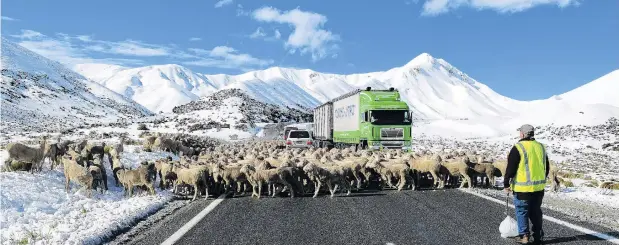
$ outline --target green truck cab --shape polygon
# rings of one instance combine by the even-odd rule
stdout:
[[[356,90],[336,98],[319,106],[314,109],[314,135],[319,147],[340,147],[354,146],[360,149],[378,150],[383,149],[401,149],[407,151],[411,149],[412,134],[411,130],[412,118],[408,105],[401,100],[399,92],[392,88],[388,90],[373,90],[369,87],[365,90]]]

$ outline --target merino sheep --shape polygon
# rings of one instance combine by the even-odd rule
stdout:
[[[407,181],[412,182],[414,187],[414,182],[409,174],[411,168],[406,164],[399,161],[395,162],[387,160],[384,160],[378,157],[366,163],[366,167],[371,168],[381,175],[381,188],[384,187],[384,182],[391,186],[393,185],[391,184],[394,176],[398,178],[398,182],[397,186],[393,186],[399,191],[403,189]],[[415,189],[413,186],[413,190]]]
[[[95,178],[95,183],[99,186],[103,186],[104,190],[108,190],[107,179],[107,175],[106,170],[101,159],[97,154],[94,155],[94,160],[93,164],[90,164],[89,169],[97,170],[95,169],[99,167],[98,173],[100,175],[94,176]],[[100,183],[96,181],[101,181],[101,183]]]
[[[407,162],[411,170],[417,171],[417,177],[423,173],[430,173],[432,176],[434,182],[432,187],[444,188],[445,184],[442,178],[439,177],[440,175],[441,164],[440,157],[437,155],[431,158],[430,156],[422,157],[415,157],[411,154],[407,159]]]
[[[49,146],[47,143],[47,136],[43,136],[43,138],[41,139],[39,148],[33,148],[20,143],[9,143],[6,148],[9,156],[6,162],[11,163],[15,160],[20,161],[32,163],[31,172],[36,170],[40,171],[41,170],[44,158],[48,155],[49,150]]]
[[[214,178],[217,179],[221,178],[221,179],[224,184],[224,192],[228,192],[230,186],[233,186],[233,192],[234,192],[233,196],[235,196],[238,191],[239,193],[241,188],[247,181],[247,177],[245,173],[240,172],[241,166],[226,166],[219,163],[215,165],[214,164],[212,173]],[[243,195],[246,191],[246,188],[243,189]],[[234,185],[236,187],[234,190]]]
[[[472,183],[471,179],[469,175],[469,168],[467,164],[468,157],[464,156],[465,157],[459,157],[445,161],[441,159],[442,163],[441,172],[447,176],[456,177],[462,177],[465,179],[461,183],[459,188],[463,188],[464,185],[468,183],[468,187],[472,189]]]
[[[558,191],[560,187],[560,183],[558,177],[559,168],[558,167],[555,162],[551,160],[549,163],[549,170],[548,174],[547,179],[551,181],[551,191],[556,192]]]
[[[129,196],[133,196],[133,186],[146,186],[151,194],[151,195],[155,195],[154,185],[153,183],[156,176],[156,171],[154,163],[149,163],[149,164],[141,166],[134,170],[127,170],[123,168],[117,171],[119,180],[125,188],[125,195],[128,191]]]
[[[290,194],[291,198],[294,198],[294,190],[291,184],[287,181],[285,176],[277,169],[257,170],[253,165],[245,164],[240,168],[240,172],[245,174],[247,178],[252,186],[252,197],[256,196],[257,198],[261,198],[262,189],[262,185],[267,184],[268,194],[273,196],[274,198],[277,193],[274,184],[279,183],[284,185],[290,189]],[[273,190],[271,192],[271,186],[273,186]]]
[[[205,199],[209,197],[207,181],[208,177],[208,170],[206,166],[196,166],[188,168],[179,168],[178,166],[174,166],[170,172],[176,173],[176,178],[174,182],[173,192],[178,194],[178,185],[184,184],[191,185],[194,189],[194,195],[192,201],[196,199],[198,194],[200,191],[199,187],[201,181],[203,184],[206,192]]]
[[[331,198],[333,198],[339,184],[343,185],[348,191],[346,195],[350,195],[350,188],[345,178],[346,174],[344,173],[344,169],[338,166],[336,167],[321,167],[313,163],[309,163],[303,167],[303,171],[307,173],[310,179],[314,182],[315,188],[315,192],[313,198],[317,197],[318,193],[323,182],[326,184],[331,194]]]
[[[166,180],[165,182],[165,177],[168,173],[172,171],[173,165],[173,163],[171,157],[170,157],[166,159],[161,159],[155,162],[155,164],[156,170],[160,180],[159,184],[159,188],[163,190],[163,189],[167,189],[168,185]]]
[[[92,195],[91,189],[94,189],[94,182],[95,178],[92,176],[98,174],[94,169],[92,170],[96,172],[91,173],[88,168],[81,166],[74,160],[70,159],[64,156],[62,159],[64,167],[65,183],[65,189],[68,194],[70,191],[70,181],[75,181],[80,185],[86,188],[88,192],[88,198]]]
[[[470,169],[472,174],[475,175],[472,177],[476,180],[478,176],[482,176],[482,185],[483,183],[483,177],[487,177],[488,179],[488,183],[486,183],[493,187],[495,183],[494,178],[494,174],[495,170],[494,165],[487,163],[481,163],[483,162],[483,158],[478,158],[478,162],[477,163],[473,162],[471,162],[468,156],[463,158],[465,159],[467,165]]]

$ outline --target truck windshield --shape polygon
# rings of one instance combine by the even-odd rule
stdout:
[[[290,138],[310,138],[309,132],[305,131],[291,131],[289,137]]]
[[[404,110],[372,110],[370,116],[371,114],[370,122],[375,125],[410,125],[411,123],[409,116],[409,112]]]

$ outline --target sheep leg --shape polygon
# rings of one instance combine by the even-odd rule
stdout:
[[[244,183],[237,181],[236,184],[236,188],[237,186],[236,190],[238,190],[235,192],[240,193],[241,193],[242,184]]]
[[[257,198],[260,199],[262,191],[262,183],[260,182],[258,182],[258,194]]]
[[[359,175],[358,171],[352,171],[352,173],[355,179],[356,183],[356,188],[358,191],[361,187],[361,177]]]
[[[65,189],[68,194],[70,191],[70,180],[67,176],[65,179]],[[66,173],[65,174],[66,176]]]
[[[51,165],[50,170],[54,170],[54,165],[55,165],[57,160],[56,157],[53,156],[51,157],[50,158]]]
[[[347,191],[346,195],[348,195],[346,196],[350,195],[352,187],[353,186],[349,183],[345,181],[344,182],[342,188],[342,193],[345,188]]]
[[[320,189],[321,185],[321,182],[319,181],[315,181],[315,191],[313,197],[314,198],[316,198]]]
[[[205,200],[207,200],[209,196],[208,185],[207,180],[206,178],[202,178],[203,183],[205,188]]]
[[[257,197],[258,196],[256,191],[257,187],[255,184],[252,184],[252,196],[250,197],[255,197],[253,196]]]
[[[326,185],[327,183],[327,188],[328,188],[331,194],[330,198],[331,197],[332,199],[334,196],[334,189],[332,185],[331,180],[327,180]]]
[[[390,188],[395,188],[393,189],[397,188],[393,185],[393,182],[392,184],[393,179],[391,175],[388,175],[386,179],[387,179],[388,184]]]
[[[434,181],[433,186],[434,187],[442,188],[442,182],[443,184],[442,180],[439,179],[437,173],[433,172],[435,171],[430,171],[430,175],[431,174]]]
[[[198,189],[199,183],[197,182],[193,184],[194,190],[194,195],[192,199],[192,201],[196,201],[194,200],[196,199],[199,192],[200,192],[199,187]]]
[[[465,180],[466,178],[466,183],[468,184],[468,188],[472,188],[473,186],[471,181],[471,177],[468,175],[464,175]]]
[[[243,182],[243,196],[245,196],[247,192],[248,184],[247,182]]]
[[[401,191],[404,187],[405,184],[406,186],[406,174],[405,176],[404,174],[400,176],[400,184],[398,186],[398,191]]]
[[[295,197],[295,193],[294,189],[293,189],[291,184],[289,182],[285,181],[286,188],[287,186],[290,190],[290,197],[293,198]]]
[[[151,194],[151,195],[155,195],[155,188],[153,183],[151,183],[147,185],[148,188]]]
[[[415,191],[417,186],[417,185],[416,181],[414,177],[409,175],[409,177],[411,181],[411,190]]]

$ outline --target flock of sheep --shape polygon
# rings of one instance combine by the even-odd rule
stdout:
[[[484,156],[461,152],[457,154],[406,153],[398,150],[391,150],[382,152],[362,151],[357,152],[352,149],[333,149],[319,148],[287,150],[282,147],[281,142],[275,141],[257,141],[238,144],[224,144],[206,149],[184,149],[178,146],[178,141],[159,136],[154,136],[144,142],[144,148],[154,150],[169,150],[179,154],[181,160],[173,162],[171,158],[158,159],[154,164],[157,177],[151,179],[150,187],[158,178],[158,185],[162,190],[172,185],[174,193],[183,194],[193,193],[193,201],[202,193],[206,199],[211,194],[232,193],[245,195],[251,186],[253,196],[260,198],[263,193],[262,188],[266,186],[268,195],[273,197],[280,193],[285,192],[291,197],[312,193],[315,198],[323,188],[332,198],[338,191],[345,191],[348,196],[353,191],[371,187],[373,183],[377,183],[379,189],[390,187],[400,191],[405,188],[415,190],[426,180],[432,179],[432,188],[443,188],[460,184],[460,189],[466,185],[470,188],[476,185],[478,179],[486,179],[485,186],[493,185],[495,176],[501,176],[505,171],[506,161],[487,162]],[[549,177],[553,190],[558,190],[557,167],[552,163]],[[476,163],[469,159],[477,159]]]
[[[323,190],[328,192],[332,198],[339,191],[350,193],[378,185],[378,189],[389,187],[400,191],[406,188],[414,190],[427,182],[434,188],[474,186],[478,185],[493,186],[494,178],[505,173],[506,160],[487,161],[487,157],[466,152],[435,154],[428,152],[405,153],[399,150],[373,151],[356,151],[352,148],[340,149],[313,148],[287,150],[277,141],[255,141],[236,144],[222,144],[215,146],[187,147],[182,137],[156,135],[145,137],[142,148],[147,151],[169,151],[180,156],[180,160],[174,161],[169,157],[150,162],[144,161],[136,169],[129,169],[121,164],[120,159],[123,152],[123,141],[113,145],[94,145],[85,140],[79,142],[67,141],[49,144],[44,137],[38,149],[18,143],[7,144],[8,164],[19,162],[32,164],[30,171],[40,171],[44,158],[49,158],[52,170],[55,165],[63,164],[67,192],[71,181],[78,183],[89,190],[89,196],[93,189],[107,190],[107,167],[103,164],[107,161],[117,186],[123,186],[126,194],[132,195],[135,187],[146,189],[154,195],[156,185],[161,189],[173,188],[173,192],[183,196],[193,194],[194,201],[199,194],[205,197],[230,192],[246,195],[251,185],[252,195],[260,199],[263,193],[262,188],[266,186],[268,196],[274,196],[283,192],[292,197],[313,194],[314,198]],[[556,165],[551,164],[549,178],[552,190],[558,190],[559,184]]]

